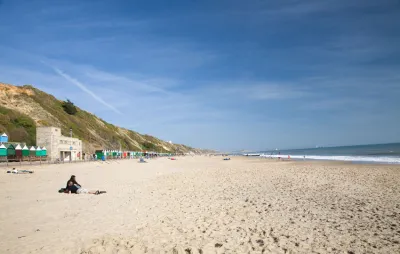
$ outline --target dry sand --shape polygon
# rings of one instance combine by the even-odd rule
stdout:
[[[0,253],[214,253],[400,253],[400,166],[355,165],[339,163],[279,162],[263,159],[234,158],[230,161],[222,161],[222,157],[186,157],[173,161],[163,158],[142,165],[135,160],[106,163],[102,162],[43,166],[33,168],[36,172],[30,175],[12,175],[4,173],[5,168],[1,168],[0,181]],[[77,175],[77,179],[85,188],[107,190],[107,195],[88,195],[58,194],[58,188],[63,187],[71,174]]]

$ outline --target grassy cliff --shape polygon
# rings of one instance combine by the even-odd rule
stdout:
[[[69,135],[69,128],[73,128],[73,136],[83,140],[85,152],[92,152],[96,149],[119,149],[121,144],[122,149],[138,151],[141,150],[148,150],[160,152],[202,152],[201,150],[178,144],[171,144],[152,136],[140,134],[134,131],[115,126],[80,108],[76,108],[76,113],[72,114],[68,114],[63,106],[65,102],[57,99],[53,96],[28,85],[24,86],[16,86],[0,83],[0,132],[5,132],[9,135],[10,141],[21,142],[25,142],[29,145],[34,145],[36,138],[36,127],[41,126],[53,126],[61,128],[63,135]]]

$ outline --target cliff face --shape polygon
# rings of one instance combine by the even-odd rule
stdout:
[[[71,127],[73,130],[74,136],[82,140],[84,144],[83,148],[85,152],[92,152],[96,149],[119,149],[121,144],[122,149],[128,150],[139,151],[144,150],[162,152],[192,152],[199,153],[203,151],[179,144],[171,144],[149,135],[143,135],[133,131],[112,125],[92,114],[81,109],[77,108],[77,113],[73,115],[67,114],[62,106],[64,102],[57,99],[53,96],[37,89],[31,86],[16,86],[0,83],[0,132],[6,132],[9,136],[11,141],[20,142],[25,142],[31,145],[35,145],[36,126],[55,126],[61,128],[63,134],[67,136]]]

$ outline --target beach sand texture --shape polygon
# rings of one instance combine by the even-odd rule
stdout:
[[[225,162],[221,157],[199,157],[181,157],[174,161],[162,158],[143,163],[134,160],[56,165],[34,167],[35,173],[27,175],[13,175],[4,173],[6,168],[1,168],[0,181],[0,253],[254,253],[400,253],[400,167],[384,165],[358,165],[322,162],[279,162],[267,159],[237,157]],[[107,195],[77,195],[59,194],[57,190],[65,185],[71,174],[77,175],[77,180],[84,188],[107,190]]]

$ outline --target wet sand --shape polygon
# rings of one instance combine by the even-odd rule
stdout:
[[[5,168],[1,168],[0,209],[0,253],[400,253],[400,166],[386,165],[355,165],[347,163],[307,162],[279,162],[268,159],[236,157],[224,162],[221,157],[184,157],[174,161],[163,158],[141,164],[134,160],[104,163],[100,162],[32,167],[35,173],[30,175],[12,175],[4,173]],[[107,195],[78,195],[58,194],[58,189],[63,187],[72,173],[85,188],[107,190]]]

